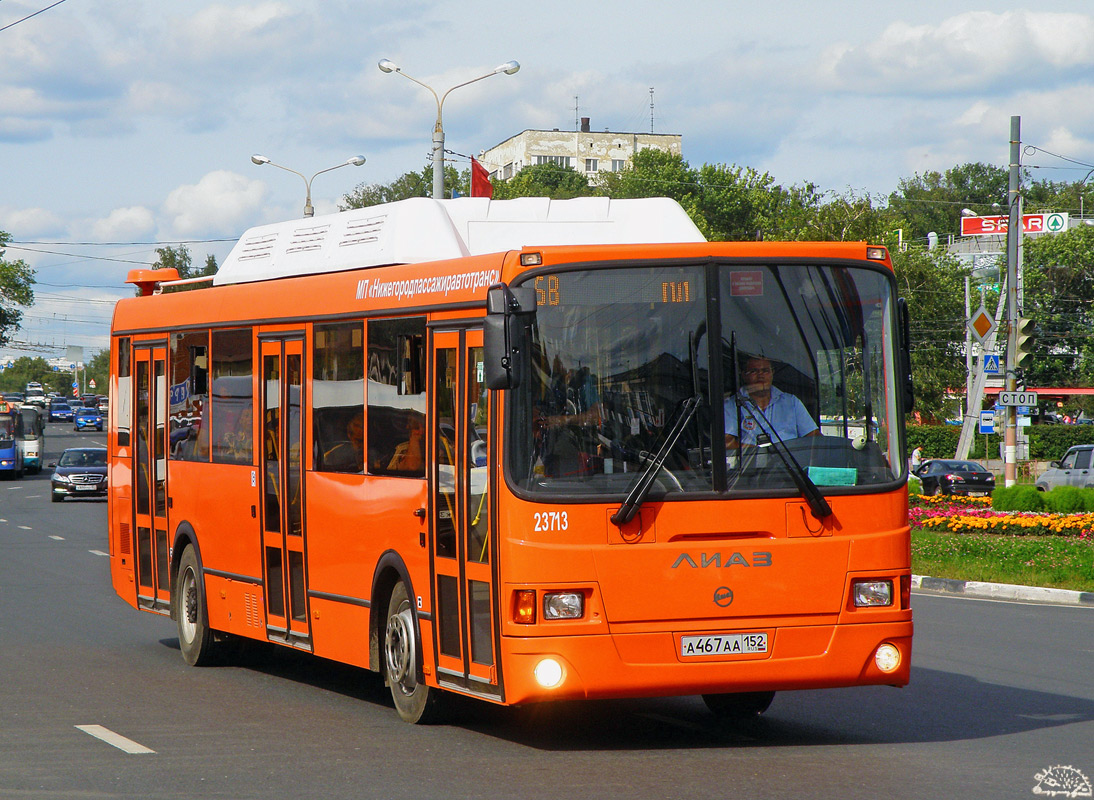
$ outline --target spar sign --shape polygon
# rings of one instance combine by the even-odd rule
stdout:
[[[1046,233],[1059,233],[1068,230],[1069,213],[1065,212],[1048,212],[1044,213],[1022,215],[1022,222],[1023,232],[1028,235]],[[961,236],[977,236],[1007,234],[1009,218],[1003,215],[961,217]]]

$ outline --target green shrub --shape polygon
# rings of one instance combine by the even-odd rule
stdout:
[[[1049,511],[1061,514],[1094,512],[1094,489],[1083,488],[1072,486],[1059,486],[1044,494],[1045,508]]]
[[[992,508],[998,511],[1042,511],[1045,507],[1045,493],[1038,491],[1034,486],[1028,485],[1015,485],[1017,486],[996,488],[992,494]]]
[[[913,495],[922,494],[922,486],[921,482],[917,477],[909,476],[908,483],[908,491],[909,495]]]
[[[1094,425],[1034,425],[1027,429],[1031,460],[1049,460],[1061,458],[1070,447],[1081,444],[1094,444]],[[923,448],[924,458],[952,458],[956,452],[961,430],[961,426],[945,425],[926,425],[908,424],[907,429],[907,447],[909,454],[917,445]],[[1003,439],[1003,431],[996,434],[984,436],[976,433],[971,443],[970,458],[976,460],[999,458],[999,446]]]

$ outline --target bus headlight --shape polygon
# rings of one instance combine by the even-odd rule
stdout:
[[[890,673],[896,670],[900,666],[901,656],[899,649],[896,646],[886,643],[879,646],[875,653],[875,663],[879,670],[886,673]]]
[[[852,585],[853,605],[858,608],[865,607],[880,607],[893,605],[893,591],[892,582],[888,580],[864,580],[862,581],[854,581]]]
[[[543,601],[543,613],[545,619],[580,619],[584,613],[584,595],[579,592],[568,591],[570,592],[559,592],[545,593]]]
[[[544,658],[535,665],[534,672],[534,676],[538,684],[542,687],[548,689],[554,688],[560,684],[563,678],[563,670],[561,664],[556,660],[552,658]]]

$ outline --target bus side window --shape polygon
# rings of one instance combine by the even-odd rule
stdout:
[[[360,473],[364,468],[364,389],[363,324],[359,321],[326,325],[316,325],[313,332],[312,383],[311,403],[312,411],[314,469],[321,472]]]
[[[417,457],[418,442],[413,438],[420,424],[423,429],[426,410],[424,345],[425,341],[425,317],[370,320],[368,331],[368,469],[370,473],[415,477],[424,477],[424,445],[422,459]]]

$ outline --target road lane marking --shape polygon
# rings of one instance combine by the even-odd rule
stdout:
[[[63,537],[56,535],[50,535],[49,538],[53,540],[60,541],[64,541],[64,537]]]
[[[21,525],[19,525],[18,528],[24,530],[33,530],[33,528],[29,526]]]
[[[109,557],[109,554],[105,552],[98,550],[89,550],[90,553],[98,556]]]
[[[130,754],[154,754],[155,751],[110,730],[100,725],[76,725],[75,727],[91,736]]]

